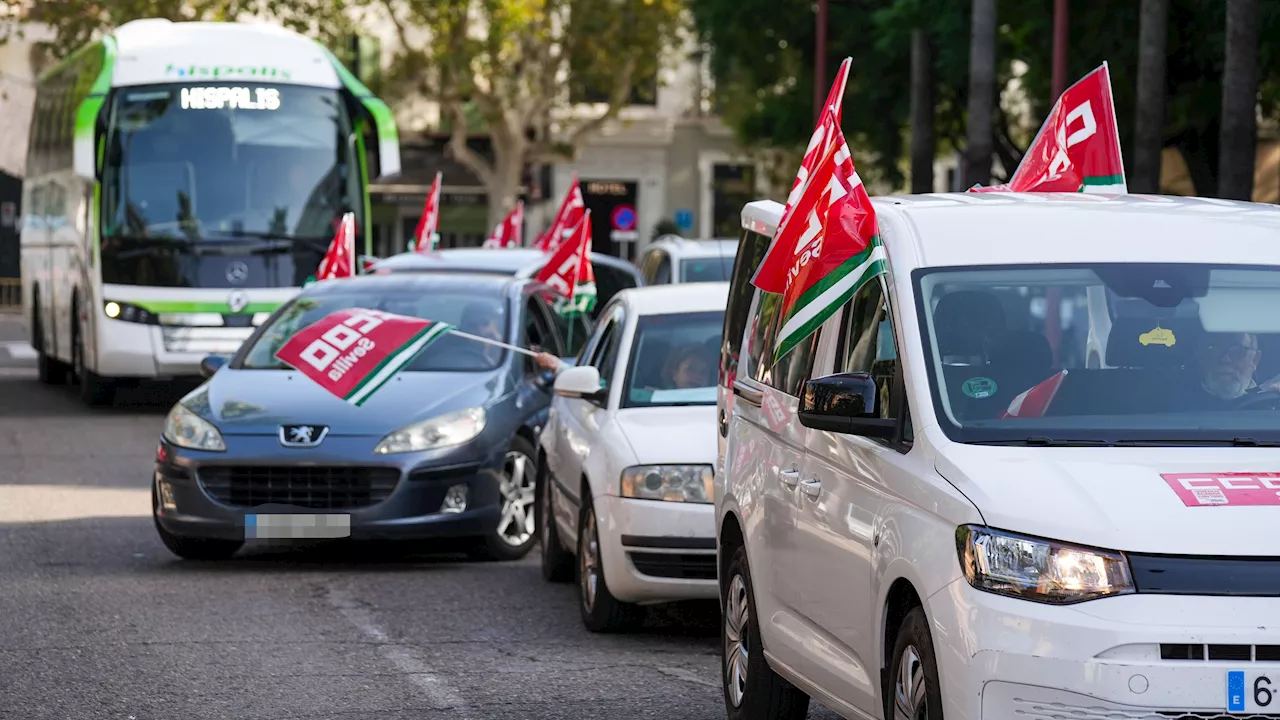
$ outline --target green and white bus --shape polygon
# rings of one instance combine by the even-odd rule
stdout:
[[[25,180],[21,248],[23,304],[43,383],[74,382],[89,404],[110,404],[118,386],[141,379],[195,377],[208,354],[234,352],[263,320],[313,276],[343,212],[356,213],[358,247],[371,254],[369,181],[400,172],[398,132],[389,110],[323,46],[303,36],[268,24],[183,22],[149,19],[130,22],[83,48],[39,77]]]

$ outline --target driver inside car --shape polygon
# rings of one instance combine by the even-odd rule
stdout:
[[[1196,357],[1201,379],[1201,389],[1210,396],[1222,401],[1235,401],[1246,396],[1280,391],[1280,375],[1259,386],[1253,378],[1262,356],[1256,335],[1249,333],[1208,333],[1201,340],[1197,349]]]

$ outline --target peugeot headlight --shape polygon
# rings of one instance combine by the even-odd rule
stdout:
[[[374,450],[374,454],[389,454],[419,451],[462,444],[475,438],[482,432],[486,424],[486,414],[483,408],[475,407],[450,413],[406,426],[395,431],[383,438]]]
[[[1081,547],[1008,533],[971,525],[958,527],[957,547],[963,571],[969,584],[980,590],[1049,604],[1069,604],[1107,596],[1135,592],[1127,561],[1120,553]]]
[[[711,465],[651,465],[630,467],[623,471],[621,481],[621,496],[627,498],[694,503],[710,503],[714,502],[713,473]]]
[[[188,449],[208,451],[225,451],[226,447],[220,433],[216,427],[190,410],[180,403],[174,405],[166,417],[162,436],[172,444]]]

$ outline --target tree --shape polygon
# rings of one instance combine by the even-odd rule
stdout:
[[[380,3],[397,28],[401,49],[389,75],[400,80],[402,90],[440,101],[450,134],[449,150],[457,160],[478,176],[489,192],[489,222],[496,225],[515,202],[522,174],[527,165],[573,159],[585,141],[629,103],[639,79],[655,76],[672,40],[680,35],[683,5],[679,0],[365,0]],[[466,144],[472,130],[487,130],[492,140],[493,158],[485,158]],[[590,113],[569,115],[577,94],[603,96]],[[415,43],[410,28],[424,29],[429,39]]]
[[[934,127],[934,90],[932,54],[929,37],[924,29],[916,29],[912,34],[911,134],[911,156],[910,169],[911,189],[912,193],[928,193],[934,190],[933,164],[936,158],[936,139]]]
[[[996,0],[973,0],[972,5],[971,51],[969,68],[970,76],[967,143],[965,155],[964,184],[968,186],[990,183],[993,152],[993,115],[996,105]]]
[[[1222,112],[1219,166],[1219,195],[1228,199],[1252,200],[1257,134],[1256,113],[1258,89],[1258,22],[1259,0],[1226,0],[1226,15],[1225,61],[1222,76]]]
[[[1138,51],[1138,63],[1134,135],[1132,143],[1133,155],[1127,174],[1127,184],[1132,193],[1158,193],[1160,189],[1161,163],[1164,141],[1166,80],[1165,76],[1168,28],[1169,0],[1141,0]]]

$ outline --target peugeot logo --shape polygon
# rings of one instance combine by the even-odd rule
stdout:
[[[329,430],[328,426],[308,425],[280,425],[279,430],[279,438],[282,445],[287,447],[308,448],[318,446],[326,436]]]
[[[248,266],[243,262],[239,261],[235,261],[228,264],[225,272],[225,276],[228,282],[234,285],[241,285],[247,280],[249,271]]]
[[[238,313],[242,311],[248,306],[249,302],[248,294],[243,291],[237,290],[229,294],[227,302],[230,309],[233,313]]]

